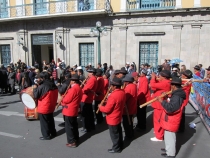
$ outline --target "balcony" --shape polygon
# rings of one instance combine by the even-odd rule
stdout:
[[[127,10],[130,11],[152,10],[158,10],[167,9],[171,9],[175,8],[176,4],[176,0],[127,0]]]
[[[89,14],[95,12],[95,13],[100,12],[108,13],[111,12],[111,7],[109,1],[110,0],[61,0],[57,1],[53,1],[36,3],[21,5],[6,7],[0,7],[0,20],[11,18],[18,18],[25,17],[40,16],[47,15],[45,16],[52,15],[68,15],[72,14],[73,15],[81,13],[85,14]]]

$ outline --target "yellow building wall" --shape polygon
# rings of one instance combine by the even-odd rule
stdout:
[[[31,4],[33,2],[30,0],[25,0],[25,4]]]
[[[182,0],[182,8],[193,8],[194,6],[194,0]]]
[[[201,7],[210,7],[210,0],[201,0]]]
[[[16,0],[10,0],[10,2],[9,6],[11,7],[10,10],[10,17],[15,17],[16,15],[16,8],[12,6],[15,6],[16,4]]]
[[[121,2],[121,0],[111,0],[111,6],[113,10],[113,12],[120,12]]]

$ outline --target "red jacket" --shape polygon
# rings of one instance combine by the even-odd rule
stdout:
[[[137,86],[135,84],[131,83],[127,85],[124,90],[125,91],[126,99],[126,103],[125,103],[128,109],[128,111],[129,115],[133,115],[137,113],[137,105],[136,107],[137,101]],[[126,109],[124,108],[123,116],[124,115],[128,114],[126,113]]]
[[[102,101],[104,97],[104,81],[103,77],[97,77],[97,84],[96,93],[95,98],[94,96],[95,101]]]
[[[124,90],[120,89],[117,89],[113,91],[108,98],[107,102],[105,106],[100,106],[100,111],[105,113],[107,114],[106,119],[108,125],[119,125],[117,124],[121,123],[122,116],[125,103],[125,94]]]
[[[57,70],[55,68],[52,73],[52,75],[55,81],[56,79],[57,81]]]
[[[157,81],[157,80],[152,78],[150,82],[150,86],[153,91],[154,89],[154,93],[152,97],[152,98],[156,98],[156,97],[161,95],[163,92],[167,92],[171,90],[171,81],[169,80],[163,79],[165,80]],[[152,107],[156,109],[163,109],[160,103],[161,102],[156,101],[152,103]]]
[[[53,113],[55,109],[57,103],[58,93],[58,89],[54,89],[56,90],[51,90],[49,91],[44,95],[42,97],[38,99],[38,113],[45,114]]]
[[[189,97],[191,90],[191,88],[192,84],[188,84],[190,85],[185,86],[182,88],[186,94],[186,98],[183,103],[183,106],[186,106],[187,105],[189,101]],[[184,81],[183,84],[185,83]]]
[[[78,116],[78,112],[79,106],[82,96],[82,90],[78,84],[73,84],[75,85],[71,85],[71,87],[68,91],[64,98],[63,99],[61,103],[62,106],[64,106],[63,111],[62,110],[63,115],[68,116],[75,117],[73,116]]]
[[[87,81],[87,82],[84,86],[82,90],[83,94],[81,102],[87,103],[91,103],[92,104],[94,97],[95,91],[96,93],[97,85],[97,80],[95,76],[90,77]]]
[[[149,101],[151,97],[150,94],[150,92],[148,82],[148,78],[147,80],[146,76],[142,77],[143,76],[139,77],[138,84],[139,85],[138,90],[137,96],[138,104],[139,105],[143,104]]]
[[[107,93],[109,85],[109,80],[108,79],[104,79],[104,95]]]

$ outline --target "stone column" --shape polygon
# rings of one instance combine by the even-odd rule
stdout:
[[[174,31],[173,38],[173,51],[174,49],[173,53],[173,56],[170,58],[180,58],[181,46],[181,32],[183,25],[181,24],[177,25],[173,25],[173,30],[174,28],[173,33]]]
[[[65,60],[65,56],[66,48],[64,44],[64,28],[62,27],[58,27],[55,31],[55,40],[53,41],[57,41],[59,42],[55,42],[55,47],[54,51],[55,49],[54,54],[54,59],[55,57],[57,62],[57,58],[60,58],[61,60]]]
[[[127,31],[128,27],[126,26],[121,26],[120,28],[119,26],[120,32],[120,41],[119,39],[120,45],[119,55],[120,59],[119,57],[120,60],[118,62],[120,63],[118,64],[120,67],[124,66],[124,65],[126,61],[127,45]]]
[[[64,54],[64,58],[66,65],[69,65],[70,61],[70,38],[69,33],[70,35],[70,29],[68,28],[64,28],[64,37],[63,44],[65,48]]]
[[[29,60],[30,54],[29,56],[28,47],[28,31],[26,30],[19,30],[17,33],[17,43],[22,43],[20,44],[19,44],[17,52],[18,54],[18,58],[22,60],[21,61],[25,62],[28,65],[32,65],[32,61]]]
[[[182,0],[176,0],[176,8],[175,6],[176,9],[181,8],[182,8]]]
[[[107,36],[102,36],[101,39],[101,64],[106,63],[109,65],[110,65],[111,61],[111,35],[112,27],[108,26],[105,26],[107,30],[107,34],[108,32]]]
[[[194,66],[198,64],[199,57],[199,53],[200,37],[200,30],[202,26],[201,24],[191,24],[192,29],[191,38],[191,51],[189,52],[190,56],[189,55],[190,59],[190,67],[192,70]]]

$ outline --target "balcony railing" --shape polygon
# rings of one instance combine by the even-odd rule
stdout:
[[[44,15],[63,14],[68,13],[87,12],[100,11],[102,10],[106,12],[111,12],[111,8],[109,0],[62,0],[58,1],[52,1],[46,2],[36,3],[21,5],[6,7],[4,8],[0,7],[0,19],[5,18],[25,17],[30,16]]]
[[[151,10],[166,9],[170,9],[175,8],[176,4],[176,0],[127,0],[127,10]]]

